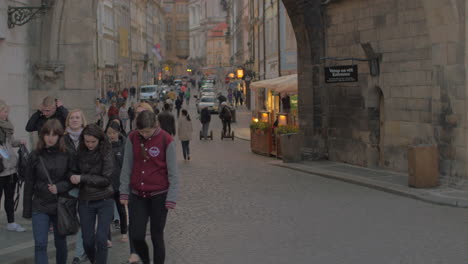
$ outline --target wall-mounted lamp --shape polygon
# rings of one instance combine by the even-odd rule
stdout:
[[[269,122],[270,118],[269,119],[270,113],[271,112],[265,111],[260,111],[260,118],[261,122]]]
[[[280,113],[276,116],[278,116],[278,126],[286,126],[287,124],[287,118],[288,114],[286,113]]]

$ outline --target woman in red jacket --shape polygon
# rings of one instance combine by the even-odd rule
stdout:
[[[151,239],[153,243],[154,264],[163,264],[165,259],[164,230],[168,209],[175,209],[178,187],[178,180],[176,164],[175,142],[170,135],[159,127],[155,114],[149,111],[142,111],[136,119],[137,130],[131,132],[128,137],[125,148],[125,154],[120,177],[121,183],[120,187],[121,203],[129,206],[129,233],[136,252],[144,264],[150,264],[148,247],[145,240],[148,220],[151,224]]]

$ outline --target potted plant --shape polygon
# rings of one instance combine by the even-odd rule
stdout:
[[[271,149],[271,126],[269,123],[265,122],[252,122],[250,126],[251,132],[251,149],[253,153],[264,155],[270,155]]]
[[[276,132],[278,143],[277,141],[279,151],[284,162],[297,162],[301,161],[302,157],[301,156],[301,152],[302,136],[299,131],[299,127],[288,125],[286,126],[282,126],[278,127]]]
[[[276,148],[277,149],[272,151],[274,151],[276,156],[278,157],[282,157],[281,139],[282,137],[280,136],[287,134],[298,133],[298,127],[290,125],[286,125],[284,126],[280,126],[275,129],[275,137],[276,143],[275,141]]]

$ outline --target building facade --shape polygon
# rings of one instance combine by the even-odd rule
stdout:
[[[29,100],[29,87],[31,83],[31,76],[30,72],[31,64],[30,54],[31,50],[31,45],[29,33],[29,24],[22,26],[16,26],[12,28],[8,28],[8,6],[31,6],[33,1],[26,0],[22,1],[14,1],[0,0],[0,57],[2,62],[0,65],[0,81],[2,84],[0,87],[0,99],[5,101],[11,107],[10,112],[10,120],[13,124],[15,128],[15,136],[21,139],[25,139],[29,136],[25,130],[25,126],[29,116],[30,103]]]
[[[79,108],[83,110],[91,122],[94,118],[95,112],[94,100],[104,96],[107,89],[121,89],[146,83],[153,83],[162,59],[158,56],[165,53],[162,47],[158,52],[154,52],[154,45],[164,41],[164,16],[160,0],[145,1],[141,0],[45,1],[51,5],[36,18],[21,26],[8,28],[8,6],[37,6],[37,1],[11,1],[1,0],[0,5],[0,16],[4,18],[0,24],[0,57],[7,61],[0,70],[0,79],[9,84],[1,89],[6,101],[13,106],[12,118],[20,133],[26,134],[23,129],[31,112],[36,111],[45,96],[52,96],[61,100],[68,109]]]
[[[166,57],[164,63],[164,76],[183,76],[187,75],[188,61],[190,49],[189,20],[189,0],[164,0],[163,4],[166,16]]]
[[[229,49],[229,42],[224,38],[224,43],[221,39],[221,30],[225,37],[229,33],[229,29],[226,25],[227,19],[227,10],[222,1],[214,0],[198,0],[190,2],[190,12],[191,24],[190,28],[191,44],[189,64],[194,68],[196,73],[207,75],[215,75],[222,79],[226,72],[229,65],[225,60],[224,56],[220,56],[220,61],[215,63],[212,56],[215,52],[206,47],[215,43],[221,46],[217,46],[217,49],[224,50]],[[225,55],[230,52],[223,54]]]
[[[299,112],[300,128],[304,135],[303,152],[307,158],[322,158],[369,167],[381,167],[399,171],[408,171],[408,147],[423,144],[437,145],[438,151],[440,174],[444,180],[455,183],[468,177],[466,107],[467,81],[466,76],[467,57],[467,10],[465,1],[448,1],[431,0],[399,1],[395,0],[377,1],[352,0],[348,1],[283,0],[291,19],[298,43]],[[354,82],[329,84],[325,82],[325,66],[358,65],[358,81]],[[344,58],[361,58],[372,61],[337,60]]]

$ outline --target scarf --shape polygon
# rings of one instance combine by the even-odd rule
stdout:
[[[71,128],[67,127],[66,130],[67,133],[72,140],[74,144],[75,148],[77,148],[79,144],[79,140],[81,133],[83,129],[83,128],[77,131],[73,131]]]
[[[0,120],[0,144],[4,144],[8,138],[11,138],[13,134],[14,128],[12,124],[9,120]]]

